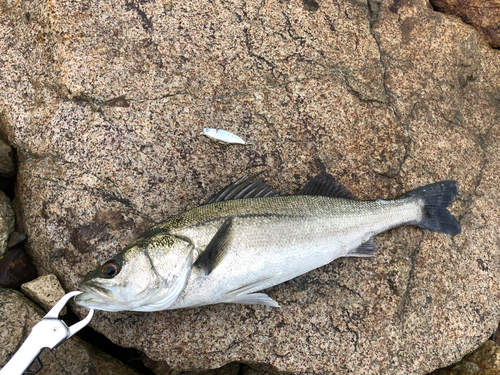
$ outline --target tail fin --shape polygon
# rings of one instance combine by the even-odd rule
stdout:
[[[456,218],[451,215],[447,208],[454,198],[458,190],[458,181],[447,180],[418,188],[402,196],[422,200],[424,204],[424,218],[419,222],[410,223],[423,228],[447,234],[455,235],[461,233],[461,227]]]

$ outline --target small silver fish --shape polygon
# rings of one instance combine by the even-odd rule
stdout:
[[[325,173],[315,177],[297,195],[279,196],[260,178],[246,176],[211,197],[201,206],[170,218],[146,231],[117,255],[89,274],[78,287],[84,292],[76,298],[76,302],[85,307],[109,311],[155,311],[223,303],[239,303],[278,306],[268,295],[257,292],[301,275],[341,257],[371,257],[377,250],[373,244],[373,235],[401,225],[414,225],[442,233],[455,235],[461,233],[460,225],[447,209],[457,193],[458,183],[454,181],[445,181],[418,188],[396,199],[390,200],[359,201],[329,175]]]
[[[224,130],[217,129],[205,128],[202,134],[217,142],[225,145],[230,144],[240,144],[244,145],[247,144],[243,139],[239,137],[234,134]]]

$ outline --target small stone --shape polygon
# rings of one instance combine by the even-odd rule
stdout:
[[[55,275],[50,274],[48,275],[41,276],[27,283],[21,285],[21,291],[29,298],[43,307],[45,311],[49,311],[66,293]],[[65,315],[67,310],[65,306],[59,315]]]
[[[0,259],[0,285],[8,288],[19,289],[22,284],[34,279],[37,275],[36,270],[31,260],[23,249],[15,248],[6,252]]]
[[[14,231],[15,225],[15,217],[11,202],[9,198],[0,190],[0,257],[6,252],[7,248],[7,242],[12,231]]]
[[[164,0],[163,2],[164,10],[166,13],[172,11],[173,7],[172,0]]]
[[[0,139],[0,176],[5,177],[10,177],[14,175],[15,171],[15,166],[13,157],[13,153],[12,149],[7,143]]]

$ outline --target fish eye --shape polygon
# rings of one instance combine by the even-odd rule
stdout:
[[[121,265],[116,261],[115,260],[111,260],[111,261],[106,262],[103,266],[101,270],[102,274],[105,278],[112,278],[116,276],[120,271],[121,269]]]

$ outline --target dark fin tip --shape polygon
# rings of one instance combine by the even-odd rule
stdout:
[[[418,188],[402,196],[405,197],[411,197],[422,200],[424,204],[424,217],[421,222],[413,224],[422,228],[442,233],[453,235],[462,233],[461,227],[455,217],[451,215],[447,208],[454,199],[458,191],[458,182],[451,180],[447,180]]]
[[[315,177],[295,195],[310,195],[323,196],[355,200],[359,199],[347,189],[339,182],[338,182],[329,174],[325,172],[322,172]]]
[[[359,246],[350,253],[349,252],[348,256],[355,257],[371,257],[375,255],[375,254],[379,249],[375,247],[373,237],[370,237],[367,241]]]

